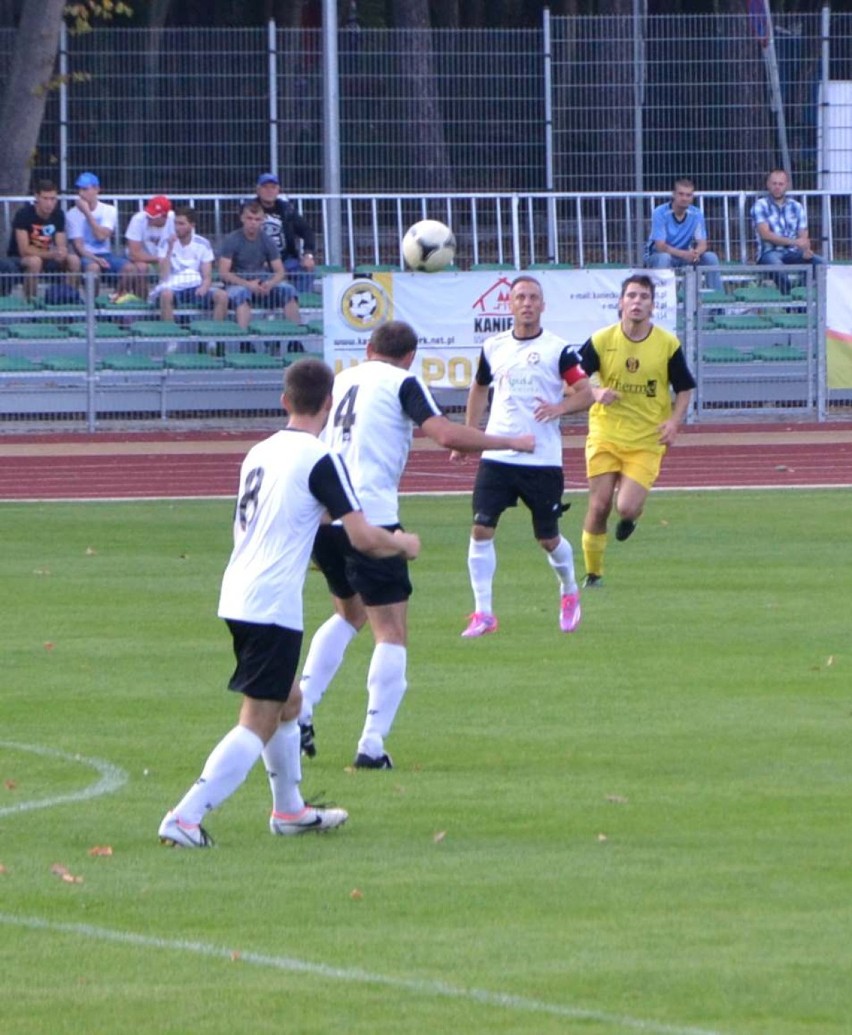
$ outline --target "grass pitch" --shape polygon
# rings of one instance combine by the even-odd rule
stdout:
[[[362,720],[370,639],[360,636],[316,717],[319,756],[304,763],[304,787],[350,809],[348,826],[324,837],[276,839],[267,834],[268,792],[261,767],[207,824],[219,844],[211,852],[168,851],[157,844],[158,821],[196,776],[210,748],[235,721],[237,701],[223,689],[231,664],[229,639],[214,610],[230,543],[230,502],[0,505],[4,591],[3,724],[0,733],[0,1029],[13,1035],[124,1031],[138,1033],[532,1033],[704,1035],[840,1035],[850,1029],[852,949],[850,779],[848,492],[656,493],[630,543],[609,545],[605,589],[583,594],[584,622],[572,637],[558,633],[558,589],[522,511],[510,513],[499,529],[495,603],[501,631],[475,642],[458,637],[471,606],[466,567],[468,500],[415,498],[404,503],[405,524],[422,535],[425,550],[413,569],[409,690],[389,745],[398,767],[387,773],[348,772]],[[329,613],[324,585],[314,572],[307,581],[307,630]],[[563,525],[579,553],[582,496]]]

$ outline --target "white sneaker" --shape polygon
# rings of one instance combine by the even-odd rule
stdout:
[[[201,848],[212,847],[215,842],[201,824],[188,824],[181,821],[173,812],[169,812],[162,821],[158,832],[161,843],[169,847]]]
[[[323,832],[343,825],[348,820],[348,814],[344,809],[336,808],[317,808],[306,804],[299,813],[293,814],[271,813],[269,824],[271,833],[277,835],[295,835],[311,832]]]

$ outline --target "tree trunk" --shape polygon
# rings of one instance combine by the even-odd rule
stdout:
[[[31,165],[46,105],[46,92],[55,64],[64,9],[66,0],[26,0],[16,36],[13,56],[0,110],[0,140],[4,141],[0,155],[0,194],[19,194],[28,192]]]

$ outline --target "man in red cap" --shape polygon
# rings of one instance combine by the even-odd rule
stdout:
[[[141,300],[147,299],[150,275],[156,277],[159,266],[158,250],[161,241],[168,239],[175,234],[174,215],[169,198],[163,195],[156,195],[145,204],[144,208],[133,215],[128,224],[125,234],[127,258],[133,263],[134,269],[131,274],[133,281],[132,293]]]

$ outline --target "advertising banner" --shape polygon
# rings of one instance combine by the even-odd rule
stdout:
[[[468,388],[476,368],[481,344],[489,336],[513,326],[507,298],[514,271],[475,271],[434,273],[378,272],[371,275],[334,274],[325,279],[323,321],[326,359],[336,371],[362,361],[372,329],[391,319],[403,320],[413,327],[420,338],[414,370],[432,388]],[[541,283],[545,299],[544,326],[576,346],[582,345],[591,333],[618,320],[618,300],[623,279],[633,271],[627,268],[535,271],[532,275]],[[676,300],[674,275],[667,271],[653,271],[656,287],[654,323],[675,331]]]
[[[827,388],[832,389],[845,389],[852,388],[852,268],[845,266],[840,267],[831,267],[827,270],[826,293],[826,344]]]

